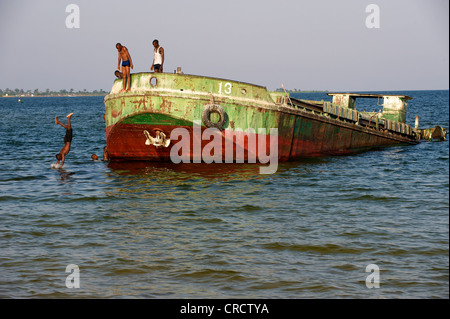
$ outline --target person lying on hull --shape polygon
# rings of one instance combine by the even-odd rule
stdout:
[[[119,79],[123,79],[123,73],[118,70],[117,69],[114,73],[117,78]]]

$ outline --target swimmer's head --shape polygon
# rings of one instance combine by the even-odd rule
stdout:
[[[94,154],[91,156],[92,160],[98,160],[98,156],[95,154]]]
[[[59,152],[57,155],[56,153],[56,158],[58,161],[62,160],[62,156]]]

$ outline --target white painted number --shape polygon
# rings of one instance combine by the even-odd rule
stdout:
[[[224,93],[227,94],[231,94],[231,91],[232,87],[231,83],[225,83],[224,88]],[[219,94],[222,94],[222,88],[223,84],[221,81],[219,84]]]

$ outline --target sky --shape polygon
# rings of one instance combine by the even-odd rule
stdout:
[[[273,90],[283,85],[288,89],[343,91],[381,91],[449,89],[449,0],[249,0],[121,0],[0,0],[0,89],[47,90],[110,90],[115,79],[114,72],[118,63],[118,54],[115,45],[118,41],[128,48],[134,65],[132,72],[150,72],[153,56],[152,40],[158,39],[165,52],[164,72],[173,72],[179,66],[185,74],[203,75],[257,84]],[[69,28],[65,21],[74,12],[66,9],[71,3],[79,7],[79,28]]]

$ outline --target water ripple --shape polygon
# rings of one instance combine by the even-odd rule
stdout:
[[[449,152],[448,142],[392,147],[348,156],[328,157],[279,164],[277,174],[259,175],[259,165],[212,164],[208,165],[135,162],[131,163],[92,162],[91,153],[101,154],[105,142],[103,98],[33,98],[23,106],[39,110],[32,119],[8,99],[0,99],[0,162],[0,298],[339,298],[448,298]],[[448,91],[414,91],[406,93],[414,98],[408,105],[408,111],[420,116],[422,125],[448,127]],[[61,147],[63,132],[54,123],[54,114],[63,117],[70,110],[75,112],[73,119],[76,134],[65,168],[61,170],[49,169],[55,154]],[[80,266],[81,288],[74,291],[65,287],[66,268],[70,263]],[[375,263],[380,269],[381,289],[367,289],[366,284],[366,266]],[[414,123],[414,116],[408,115],[409,124]],[[319,100],[328,97],[316,94]],[[35,134],[29,135],[30,126]]]

